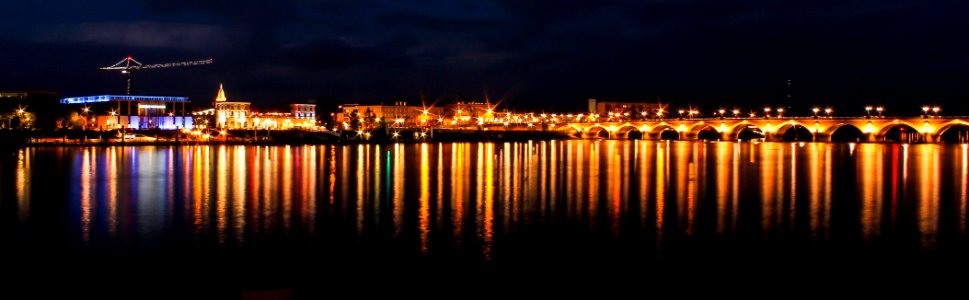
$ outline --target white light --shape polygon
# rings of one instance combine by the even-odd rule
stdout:
[[[167,107],[164,105],[157,105],[143,104],[139,104],[138,107],[140,109],[164,109]],[[84,110],[87,111],[87,109]]]

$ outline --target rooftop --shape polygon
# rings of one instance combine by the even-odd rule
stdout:
[[[62,98],[60,101],[61,104],[80,104],[99,103],[115,101],[148,101],[171,102],[188,102],[189,97],[163,96],[152,96],[130,95],[97,95],[95,96],[74,97]]]

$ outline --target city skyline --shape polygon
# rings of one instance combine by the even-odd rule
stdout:
[[[224,82],[262,107],[315,98],[327,103],[348,103],[378,99],[420,99],[430,102],[456,98],[504,101],[524,108],[541,109],[563,106],[571,110],[583,108],[585,99],[677,103],[714,109],[726,105],[757,107],[782,104],[790,93],[792,102],[811,101],[809,105],[857,107],[880,104],[897,114],[926,105],[940,105],[948,112],[965,113],[969,90],[962,87],[969,78],[964,52],[969,46],[957,36],[964,35],[964,4],[902,1],[878,5],[839,1],[802,4],[753,1],[732,7],[705,1],[636,3],[568,3],[555,6],[499,2],[396,4],[274,2],[270,4],[223,2],[192,4],[176,1],[73,3],[4,3],[1,46],[5,49],[1,90],[57,90],[64,96],[116,93],[124,88],[119,75],[96,70],[130,54],[146,63],[215,58],[214,65],[196,68],[139,73],[136,89],[144,94],[169,94],[209,100],[213,85]]]

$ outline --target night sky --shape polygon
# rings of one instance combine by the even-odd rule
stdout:
[[[708,111],[722,106],[746,108],[783,105],[805,115],[810,105],[830,105],[840,114],[862,114],[864,104],[882,104],[895,114],[916,113],[922,104],[938,104],[949,114],[969,114],[969,74],[969,1],[771,1],[599,1],[457,0],[257,1],[154,0],[146,1],[5,1],[0,6],[0,90],[38,89],[59,91],[63,97],[121,92],[121,75],[96,70],[131,55],[145,64],[213,58],[216,64],[200,67],[149,71],[138,74],[135,85],[139,94],[186,95],[201,103],[214,98],[219,82],[224,83],[231,99],[252,101],[258,106],[279,105],[316,97],[323,105],[396,99],[435,101],[488,98],[515,107],[558,110],[583,108],[587,98],[671,103],[674,107],[692,105]],[[793,100],[786,101],[788,79]]]

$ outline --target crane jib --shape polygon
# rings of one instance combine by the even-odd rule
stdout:
[[[154,69],[178,67],[184,67],[212,64],[214,59],[199,60],[193,61],[174,62],[166,63],[145,65],[129,56],[110,66],[98,68],[101,70],[120,70],[125,79],[125,93],[129,96],[132,92],[132,71],[144,69]]]

